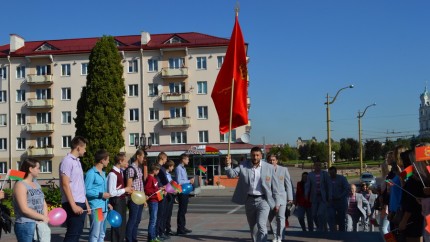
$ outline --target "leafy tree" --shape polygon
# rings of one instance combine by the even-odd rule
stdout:
[[[87,146],[86,153],[82,160],[85,171],[94,165],[94,155],[97,150],[101,149],[105,149],[111,154],[110,158],[120,151],[120,148],[124,146],[124,139],[122,135],[124,128],[124,112],[125,102],[124,98],[125,90],[125,86],[123,76],[123,67],[121,63],[121,59],[113,37],[109,36],[103,36],[96,44],[92,50],[89,58],[88,73],[86,85],[83,89],[79,100],[77,104],[77,109],[75,121],[76,134],[86,138],[90,141]]]
[[[379,160],[382,154],[382,143],[378,141],[372,140],[366,140],[364,147],[365,147],[364,158],[366,160]]]
[[[299,153],[297,149],[295,148],[290,147],[287,143],[286,145],[282,145],[273,147],[270,149],[270,153],[278,155],[280,161],[297,160],[299,157]]]
[[[345,139],[341,139],[340,141],[340,144],[339,157],[342,159],[348,160],[352,160],[357,159],[359,150],[359,145],[358,141],[353,139],[354,138],[349,138]]]
[[[393,151],[396,145],[395,142],[394,142],[390,140],[386,139],[384,146],[382,148],[382,154],[384,155],[388,153],[389,151]]]

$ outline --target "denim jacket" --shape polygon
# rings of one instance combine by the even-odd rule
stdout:
[[[91,209],[102,208],[103,212],[107,212],[107,204],[108,200],[103,198],[103,193],[107,192],[107,182],[105,173],[103,170],[101,173],[93,166],[91,169],[87,171],[85,178],[86,197],[87,197]]]

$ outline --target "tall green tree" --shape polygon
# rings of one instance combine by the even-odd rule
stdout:
[[[364,159],[367,160],[378,160],[381,158],[382,152],[382,143],[376,140],[366,140],[365,144],[364,145],[365,150],[364,155]]]
[[[121,59],[113,37],[109,36],[103,36],[96,44],[92,50],[89,58],[88,73],[86,85],[81,92],[81,96],[77,104],[77,109],[75,121],[76,134],[87,138],[89,142],[87,145],[86,153],[82,160],[85,171],[93,166],[94,162],[94,154],[99,149],[106,149],[111,155],[111,164],[114,154],[119,152],[124,145],[124,139],[122,135],[124,128],[124,113],[125,101],[124,96],[126,91],[123,76],[123,67],[121,63]]]

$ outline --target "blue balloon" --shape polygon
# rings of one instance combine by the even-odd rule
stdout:
[[[114,210],[110,210],[107,216],[107,219],[111,226],[113,227],[117,227],[121,226],[122,222],[122,217],[118,212]]]
[[[187,184],[183,184],[182,187],[182,194],[188,195],[189,194],[190,194],[193,189],[193,188],[192,184],[188,183]]]

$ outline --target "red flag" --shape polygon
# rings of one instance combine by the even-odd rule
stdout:
[[[227,133],[229,131],[230,117],[230,112],[231,100],[233,102],[232,119],[232,125],[231,129],[248,124],[247,95],[247,88],[248,84],[247,79],[248,74],[247,69],[247,63],[244,39],[242,33],[238,20],[238,16],[236,14],[235,23],[223,64],[220,70],[215,83],[211,96],[218,114],[220,124],[219,125],[221,134]],[[233,89],[233,100],[231,98],[232,94],[232,87]]]
[[[425,229],[429,234],[430,232],[430,215],[428,215],[425,217],[426,221],[426,225]]]
[[[430,160],[430,146],[421,146],[419,147],[415,147],[415,157],[416,161],[423,161]]]

